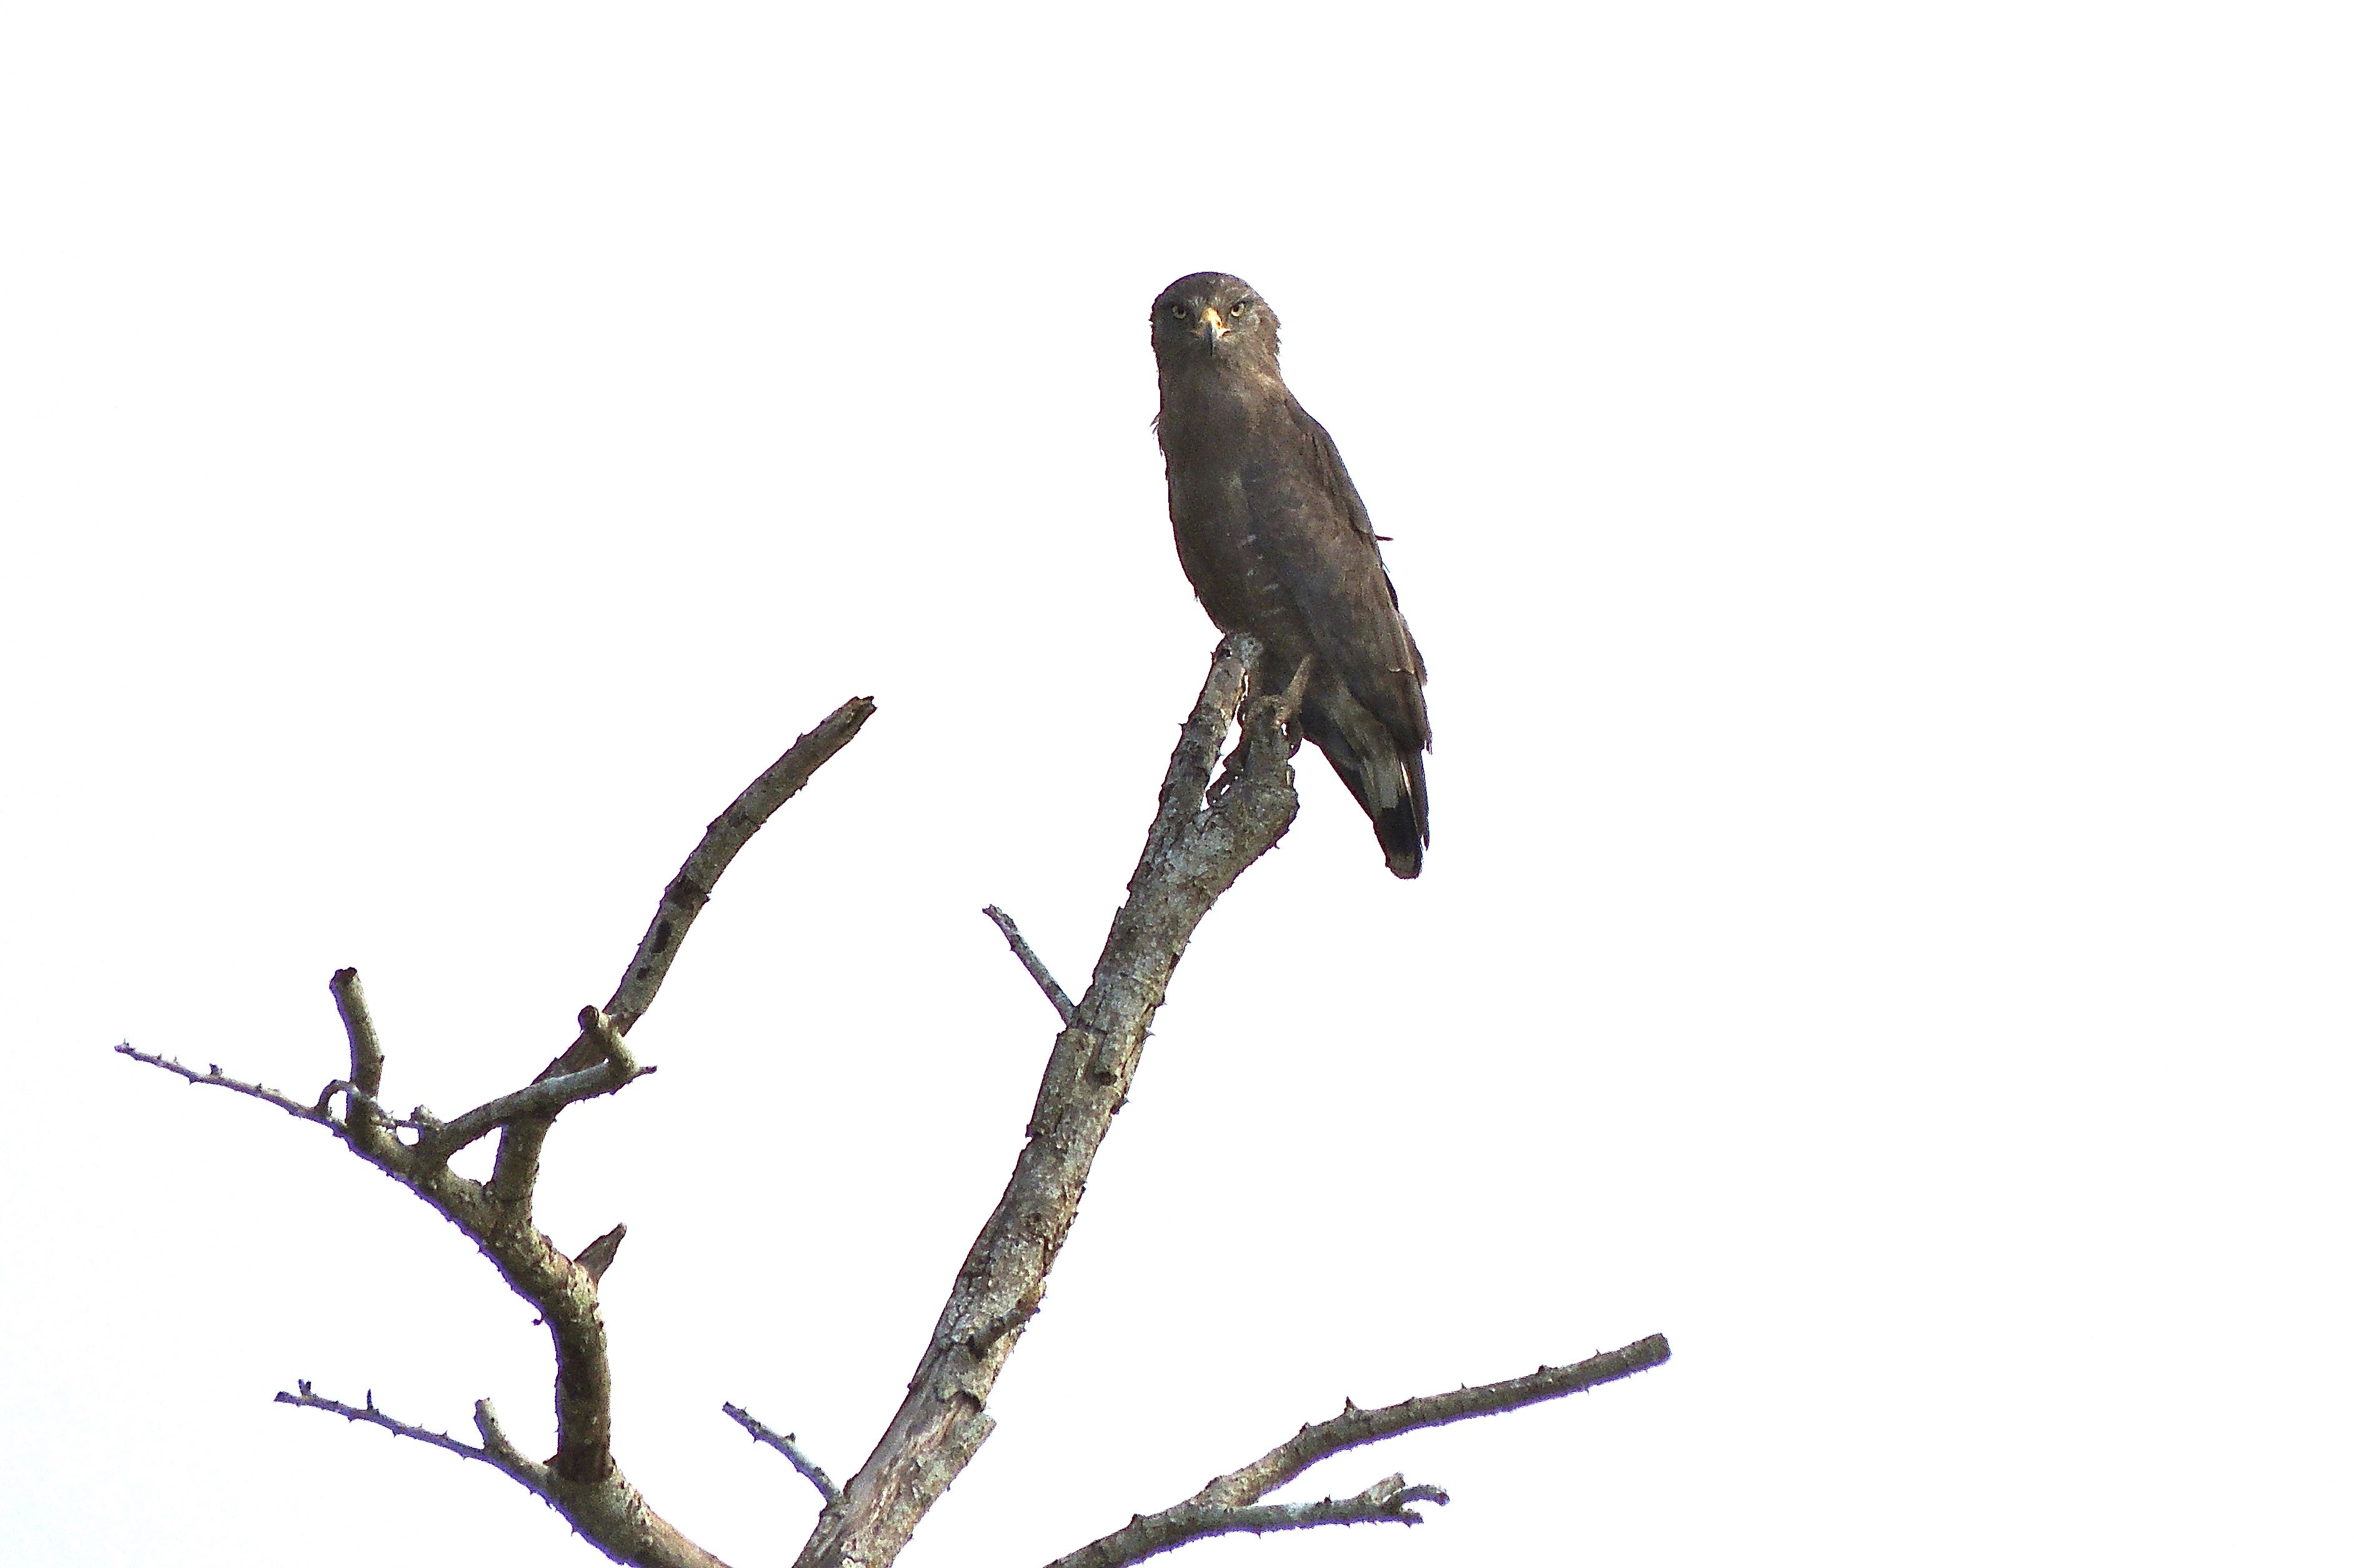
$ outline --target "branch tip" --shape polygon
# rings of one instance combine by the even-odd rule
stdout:
[[[1074,1021],[1076,1006],[1021,933],[1013,918],[992,904],[983,908],[982,913],[995,924],[1008,942],[1011,950],[1054,1007],[1061,1022],[1066,1026]]]
[[[599,1283],[614,1260],[628,1231],[625,1224],[617,1224],[614,1227],[588,1245],[572,1261],[587,1272],[592,1283]]]
[[[723,1403],[723,1413],[744,1427],[752,1439],[775,1448],[816,1489],[829,1507],[840,1499],[840,1489],[828,1475],[799,1446],[796,1435],[790,1433],[779,1434],[761,1422],[748,1411],[731,1403]]]

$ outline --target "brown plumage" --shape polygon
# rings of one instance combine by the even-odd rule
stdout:
[[[1166,461],[1171,514],[1181,562],[1208,615],[1223,630],[1252,632],[1267,645],[1269,685],[1284,690],[1308,663],[1299,715],[1305,736],[1320,749],[1372,821],[1393,874],[1416,877],[1430,834],[1423,755],[1430,744],[1423,660],[1403,619],[1367,512],[1330,435],[1292,397],[1280,376],[1276,314],[1240,278],[1201,272],[1172,282],[1152,305],[1151,330],[1161,395],[1157,430]]]

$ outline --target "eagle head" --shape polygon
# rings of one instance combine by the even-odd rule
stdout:
[[[1180,279],[1163,290],[1151,307],[1151,334],[1156,357],[1163,367],[1199,362],[1257,361],[1271,369],[1277,355],[1279,322],[1274,312],[1245,281],[1228,274],[1204,271]]]

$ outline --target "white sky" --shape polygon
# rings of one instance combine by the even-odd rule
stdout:
[[[1145,308],[1180,273],[1236,270],[1283,313],[1289,376],[1357,474],[1433,672],[1435,843],[1420,883],[1393,882],[1360,815],[1310,753],[1299,826],[1211,916],[1187,959],[1047,1300],[999,1391],[1001,1430],[916,1539],[907,1568],[1035,1565],[1258,1453],[1305,1420],[1668,1333],[1673,1364],[1593,1396],[1337,1459],[1292,1495],[1353,1489],[1395,1468],[1454,1491],[1429,1524],[1193,1546],[1190,1566],[2346,1562],[2349,901],[2349,50],[2342,8],[2243,4],[792,10],[782,6],[103,5],[18,4],[0,22],[0,653],[7,670],[0,947],[11,1013],[0,1165],[0,1535],[26,1563],[591,1563],[557,1519],[490,1470],[269,1401],[295,1380],[461,1432],[486,1393],[531,1447],[551,1441],[545,1340],[461,1237],[313,1129],[110,1055],[118,1039],[308,1094],[342,1070],[327,974],[357,964],[389,1041],[391,1097],[451,1113],[528,1078],[602,998],[702,824],[798,733],[854,693],[881,713],[737,864],[637,1042],[661,1075],[564,1119],[541,1209],[559,1244],[631,1226],[608,1287],[622,1464],[674,1521],[739,1566],[788,1562],[816,1499],[717,1411],[739,1400],[847,1475],[876,1436],[1016,1149],[1052,1020],[978,908],[1003,903],[1075,991],[1085,980],[1212,641],[1168,543]]]

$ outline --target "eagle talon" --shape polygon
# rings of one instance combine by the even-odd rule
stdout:
[[[1276,705],[1275,718],[1289,740],[1287,758],[1297,756],[1305,740],[1305,726],[1300,721],[1302,705],[1309,678],[1316,658],[1311,654],[1301,662]]]

